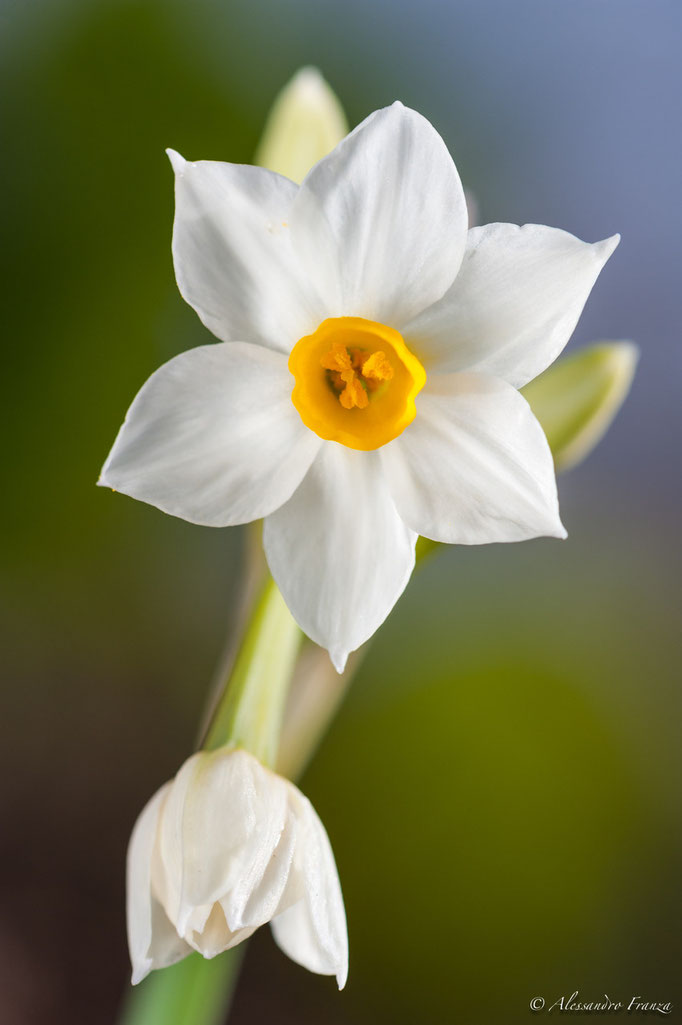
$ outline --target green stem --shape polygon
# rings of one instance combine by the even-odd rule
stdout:
[[[212,750],[229,743],[246,748],[266,766],[275,767],[283,710],[302,635],[272,578],[268,576],[259,595],[226,686],[214,710],[202,748]]]
[[[225,1021],[234,991],[244,950],[238,946],[211,960],[206,960],[196,953],[170,967],[152,973],[141,983],[126,995],[118,1025],[221,1025]]]

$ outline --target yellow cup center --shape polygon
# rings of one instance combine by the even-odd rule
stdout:
[[[414,399],[426,382],[426,374],[420,362],[409,350],[399,332],[383,324],[357,317],[341,317],[324,320],[314,333],[299,340],[291,352],[288,365],[296,380],[291,399],[305,425],[326,440],[333,440],[352,448],[366,451],[378,448],[395,438],[411,423],[416,413]]]

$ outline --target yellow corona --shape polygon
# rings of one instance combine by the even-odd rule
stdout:
[[[292,401],[305,425],[325,440],[333,440],[352,448],[365,451],[377,449],[400,435],[416,416],[415,398],[426,382],[426,374],[420,362],[408,348],[399,332],[383,324],[357,317],[341,317],[324,320],[314,333],[300,339],[291,352],[288,366],[295,379]]]

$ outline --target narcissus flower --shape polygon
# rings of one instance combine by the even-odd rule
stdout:
[[[196,523],[222,527],[265,517],[264,545],[271,570],[295,618],[309,636],[328,649],[337,668],[383,621],[411,577],[417,535],[443,542],[469,544],[566,535],[559,516],[552,456],[541,428],[518,389],[545,369],[565,346],[594,282],[619,238],[588,244],[561,230],[535,225],[493,224],[467,231],[465,198],[456,168],[440,136],[422,116],[398,103],[374,113],[311,170],[301,186],[262,168],[204,161],[191,164],[172,151],[177,203],[172,252],[180,291],[221,343],[200,347],[176,357],[153,374],[135,399],[103,470],[101,483]]]
[[[349,964],[345,913],[338,876],[328,837],[311,804],[293,784],[265,768],[254,756],[239,748],[224,748],[191,756],[175,777],[151,798],[135,824],[128,852],[127,885],[128,938],[135,985],[152,970],[173,964],[195,950],[208,959],[248,938],[259,926],[270,921],[276,942],[289,957],[315,973],[335,975],[340,989],[345,985]]]

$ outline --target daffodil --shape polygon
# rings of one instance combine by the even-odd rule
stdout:
[[[553,462],[544,433],[518,389],[546,368],[563,349],[618,236],[590,245],[564,231],[539,225],[492,224],[467,230],[466,202],[457,170],[440,136],[424,117],[398,103],[371,115],[311,170],[300,186],[263,168],[206,161],[191,163],[170,151],[177,182],[173,251],[179,290],[221,343],[198,347],[176,357],[156,371],[137,395],[102,472],[101,483],[196,523],[220,527],[264,518],[264,545],[270,569],[301,628],[330,652],[336,667],[384,621],[411,576],[417,535],[442,542],[472,544],[566,535],[559,516]]]
[[[276,942],[291,959],[318,974],[335,975],[340,989],[345,985],[348,968],[348,946],[344,905],[333,855],[326,832],[309,801],[291,782],[265,768],[253,755],[240,748],[221,748],[211,752],[199,752],[187,760],[177,775],[152,797],[137,820],[129,845],[127,873],[127,922],[134,984],[140,982],[151,970],[171,965],[196,950],[209,959],[249,937],[260,925],[270,922]]]

